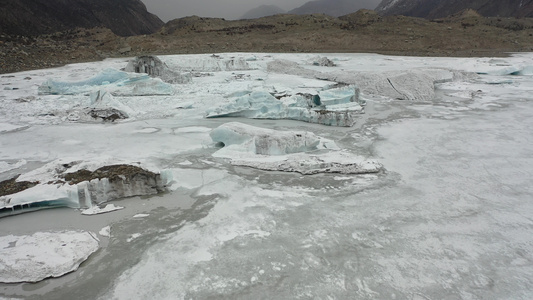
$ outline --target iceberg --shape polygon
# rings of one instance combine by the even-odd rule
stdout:
[[[262,170],[271,171],[296,172],[305,175],[310,175],[322,173],[355,174],[368,174],[380,172],[383,168],[382,164],[374,160],[370,160],[344,151],[332,151],[320,154],[304,153],[298,153],[279,159],[273,160],[272,158],[240,159],[231,160],[232,165],[250,167]]]
[[[207,111],[206,118],[225,117],[241,117],[257,119],[288,119],[333,126],[338,126],[349,127],[354,125],[358,115],[364,112],[363,108],[359,99],[359,90],[354,87],[350,87],[331,90],[323,91],[313,95],[309,94],[305,95],[299,94],[280,101],[269,93],[264,91],[253,91],[237,97],[230,103],[211,110]]]
[[[238,166],[245,166],[263,170],[273,171],[296,172],[306,175],[321,173],[355,174],[376,173],[382,169],[382,165],[375,161],[340,150],[333,141],[319,137],[312,133],[300,131],[280,131],[261,128],[236,122],[231,122],[222,125],[212,130],[211,135],[212,140],[223,147],[213,154],[214,157],[230,159],[230,164]]]
[[[95,92],[105,87],[106,90],[114,95],[134,96],[155,95],[170,95],[174,92],[172,86],[158,78],[152,78],[147,74],[136,74],[119,71],[114,69],[108,68],[90,79],[74,82],[66,82],[56,81],[49,79],[42,84],[38,89],[39,95],[70,95],[90,93]]]
[[[242,57],[234,57],[226,58],[216,55],[212,55],[208,57],[198,57],[184,58],[179,60],[179,64],[174,65],[169,61],[168,63],[172,69],[178,70],[182,72],[210,72],[231,71],[235,71],[252,70],[246,59]]]
[[[50,277],[59,277],[63,275],[77,270],[80,265],[93,253],[99,249],[99,241],[96,239],[95,234],[87,231],[60,231],[58,232],[37,232],[31,235],[18,236],[14,235],[3,236],[0,240],[0,282],[4,283],[37,282]]]
[[[145,73],[153,77],[159,77],[165,82],[173,84],[177,83],[179,84],[190,83],[192,80],[192,75],[189,73],[182,74],[178,72],[172,70],[163,62],[158,58],[154,56],[139,56],[129,62],[125,69],[126,72]]]
[[[281,155],[314,150],[318,149],[321,139],[311,132],[296,131],[284,132],[261,128],[236,122],[231,122],[222,125],[212,130],[210,134],[213,141],[222,144],[226,147],[234,146],[240,151],[251,152],[255,154],[270,155]]]
[[[0,197],[0,217],[48,208],[60,207],[81,208],[89,208],[112,200],[134,196],[155,195],[165,190],[165,184],[160,174],[132,165],[123,164],[115,165],[106,165],[76,162],[67,163],[59,160],[47,164],[42,167],[18,177],[16,181],[31,183],[26,185],[24,189]]]

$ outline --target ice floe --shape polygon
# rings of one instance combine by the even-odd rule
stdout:
[[[124,209],[125,208],[120,206],[116,206],[113,204],[107,204],[106,206],[102,208],[96,205],[91,207],[87,209],[82,210],[81,214],[84,215],[93,215],[106,213],[111,212],[118,210]]]
[[[57,232],[37,232],[31,235],[21,235],[23,236],[11,235],[3,236],[0,240],[0,282],[6,283],[29,282],[37,282],[50,277],[58,277],[70,272],[77,270],[80,264],[99,248],[99,242],[96,238],[93,233],[85,231],[61,231]]]

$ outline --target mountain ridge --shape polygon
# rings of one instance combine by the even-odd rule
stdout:
[[[0,33],[32,36],[74,29],[78,27],[85,28],[103,27],[111,29],[116,35],[125,36],[153,33],[165,24],[158,17],[148,12],[145,5],[139,0],[12,0],[0,0]]]
[[[414,17],[421,17],[431,19],[443,18],[460,12],[466,9],[473,9],[483,16],[488,17],[533,17],[533,0],[384,0],[376,7],[376,11],[382,15],[402,15]]]

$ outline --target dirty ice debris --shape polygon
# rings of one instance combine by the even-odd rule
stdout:
[[[77,270],[80,264],[99,248],[99,242],[95,237],[93,233],[85,231],[62,231],[58,232],[37,232],[31,235],[19,236],[11,235],[0,237],[0,282],[6,283],[29,282],[37,282],[49,277],[59,277],[67,273]]]
[[[75,82],[61,82],[50,79],[44,82],[38,89],[40,95],[69,95],[89,93],[97,91],[103,87],[109,92],[114,95],[134,96],[153,95],[169,95],[173,94],[173,89],[171,85],[158,78],[152,78],[147,74],[137,74],[124,72],[109,68],[89,79]]]

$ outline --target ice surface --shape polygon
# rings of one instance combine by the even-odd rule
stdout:
[[[12,88],[0,91],[0,119],[16,128],[0,133],[0,159],[5,167],[25,159],[27,163],[7,173],[26,172],[63,157],[73,157],[65,161],[99,162],[109,157],[108,162],[138,162],[154,171],[164,169],[171,190],[163,196],[128,201],[128,210],[87,218],[67,209],[41,212],[2,219],[3,238],[12,232],[31,235],[38,228],[68,229],[69,224],[49,221],[50,216],[80,219],[81,229],[89,220],[95,233],[112,222],[113,238],[95,260],[87,260],[82,271],[45,285],[1,284],[0,297],[66,299],[74,295],[82,299],[208,299],[213,298],[256,299],[530,299],[533,292],[532,237],[532,133],[528,126],[533,118],[533,78],[529,75],[471,75],[477,72],[532,65],[532,53],[513,54],[505,58],[402,57],[367,54],[327,54],[338,66],[328,67],[309,65],[318,54],[230,53],[223,57],[256,57],[247,63],[254,70],[218,71],[195,78],[190,84],[175,86],[174,96],[123,97],[99,86],[113,98],[101,97],[102,104],[117,101],[131,110],[105,104],[128,113],[130,120],[119,122],[76,122],[66,119],[67,113],[92,107],[90,93],[74,95],[38,95],[37,87],[48,77],[61,81],[82,81],[108,68],[121,69],[128,61],[124,58],[0,76],[0,85]],[[285,106],[309,105],[307,94],[315,95],[344,81],[352,81],[368,104],[355,126],[343,128],[281,120],[238,120],[267,130],[311,132],[332,142],[317,150],[280,155],[260,155],[242,148],[233,152],[215,148],[208,133],[230,119],[203,119],[206,110],[233,103],[235,99],[261,90],[270,94]],[[430,102],[394,101],[392,97],[419,97],[433,85],[423,83],[419,91],[401,87],[408,84],[409,75],[390,80],[404,95],[394,90],[387,77],[445,68],[443,76],[430,78],[427,71],[417,80],[433,83],[434,95]],[[312,72],[312,78],[267,71],[269,62],[286,59]],[[368,174],[327,174],[342,164],[347,168],[352,162],[370,172],[374,158],[383,164],[383,172]],[[170,66],[177,66],[184,60],[206,59],[206,55],[160,56]],[[188,201],[190,208],[164,209],[167,199],[177,204]],[[357,73],[369,76],[367,87],[355,82]],[[52,169],[34,178],[54,180]],[[147,219],[131,219],[137,213],[151,214]],[[21,248],[20,257],[29,254]]]
[[[23,236],[8,235],[4,236],[0,240],[0,282],[8,283],[25,282],[37,282],[49,277],[58,277],[70,272],[77,270],[80,264],[99,248],[99,243],[93,233],[85,231],[61,231],[57,232],[37,232],[31,235]]]
[[[148,75],[135,74],[119,71],[115,69],[108,68],[90,79],[74,82],[63,82],[50,79],[43,83],[39,88],[39,95],[70,95],[88,93],[94,92],[104,88],[109,92],[116,95],[139,96],[148,95],[169,95],[173,94],[173,87],[157,78],[152,78]]]
[[[3,162],[5,161],[0,161],[0,173],[6,172],[11,170],[19,168],[27,163],[27,161],[23,159],[13,163]]]

